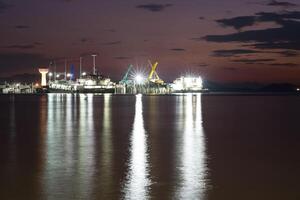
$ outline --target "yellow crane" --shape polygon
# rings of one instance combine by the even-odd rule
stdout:
[[[158,63],[159,62],[155,62],[153,65],[149,59],[148,61],[151,67],[151,69],[150,73],[148,77],[148,81],[151,82],[159,84],[163,84],[165,82],[161,79],[160,79],[156,71],[156,70]]]

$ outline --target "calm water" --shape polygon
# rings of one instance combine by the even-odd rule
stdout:
[[[50,94],[43,96],[0,96],[0,200],[25,199],[138,199],[189,199],[252,200],[256,199],[289,200],[300,199],[300,96],[212,96],[195,95],[167,96],[135,96]]]

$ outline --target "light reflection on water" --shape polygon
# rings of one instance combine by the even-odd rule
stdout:
[[[80,121],[79,122],[79,146],[77,146],[79,165],[79,169],[76,171],[79,172],[79,179],[74,182],[78,184],[79,197],[86,199],[90,199],[92,195],[93,189],[93,185],[92,179],[95,172],[95,159],[94,155],[95,155],[94,141],[95,135],[94,124],[93,99],[93,95],[89,94],[88,95],[80,94],[79,99],[80,103],[79,110]],[[72,150],[76,152],[76,149]],[[73,99],[76,100],[76,98]],[[74,117],[73,120],[74,122]]]
[[[80,198],[89,199],[93,188],[91,184],[92,178],[95,170],[94,167],[94,136],[93,95],[82,95],[60,94],[48,94],[48,101],[47,132],[46,146],[47,162],[46,162],[44,179],[45,191],[48,199],[67,198]],[[78,108],[79,117],[77,119],[77,110]],[[77,98],[79,98],[79,105],[77,105]],[[67,184],[72,184],[72,187],[71,187]]]
[[[111,188],[113,187],[113,154],[114,150],[112,144],[112,130],[111,99],[111,94],[104,94],[103,97],[103,103],[102,110],[103,112],[99,114],[103,117],[101,122],[102,124],[102,128],[101,130],[97,132],[97,134],[101,133],[101,135],[99,139],[100,141],[100,148],[101,152],[99,155],[100,159],[99,168],[99,180],[102,184],[102,188],[99,188],[99,193],[100,193],[98,198],[103,199],[107,199],[108,195],[103,193],[109,193]]]
[[[300,142],[299,134],[300,96],[223,96],[189,94],[170,96],[134,96],[70,94],[49,94],[47,95],[26,95],[0,96],[1,107],[0,118],[0,199],[28,199],[32,200],[49,199],[162,199],[270,199],[274,200],[291,199],[299,199],[299,155]]]
[[[131,132],[130,145],[130,156],[128,165],[129,169],[128,173],[124,187],[125,199],[137,199],[137,200],[149,198],[149,188],[151,181],[149,177],[148,148],[146,132],[144,127],[143,112],[142,95],[138,94],[140,95],[136,95],[135,110],[135,114],[132,133]]]
[[[47,156],[44,175],[45,191],[49,199],[63,198],[78,198],[89,199],[97,197],[109,197],[105,192],[111,190],[114,184],[113,175],[114,150],[112,142],[112,113],[111,95],[104,95],[100,98],[104,99],[101,105],[94,103],[94,95],[49,94],[48,99],[46,152]],[[178,119],[174,120],[180,122],[176,130],[179,135],[176,156],[180,159],[174,165],[178,170],[177,174],[178,180],[173,197],[176,199],[203,199],[205,191],[205,179],[206,175],[204,134],[202,124],[201,95],[188,95],[177,98]],[[125,199],[146,199],[151,198],[151,184],[153,184],[151,176],[151,164],[149,158],[156,149],[149,149],[148,134],[144,127],[143,104],[143,98],[147,98],[136,94],[132,129],[128,136],[129,140],[128,148],[129,152],[127,164],[127,169],[124,175],[124,179],[120,180],[121,197]],[[95,131],[95,123],[102,123],[101,129]],[[159,119],[154,119],[150,118],[151,122],[159,125]],[[95,115],[94,109],[99,107],[102,112]],[[100,149],[96,149],[97,140],[99,140]],[[97,121],[98,115],[103,117],[101,121]],[[71,183],[74,187],[69,187],[66,183]],[[99,190],[97,193],[97,186]]]
[[[184,120],[183,125],[183,139],[180,151],[179,152],[181,160],[179,166],[179,170],[182,178],[179,184],[179,188],[175,188],[178,192],[176,199],[203,199],[205,194],[206,184],[205,180],[206,176],[206,161],[204,135],[202,123],[202,115],[201,98],[201,94],[193,95],[188,93],[181,101],[178,109],[182,109],[180,118]],[[181,131],[182,128],[178,127]]]

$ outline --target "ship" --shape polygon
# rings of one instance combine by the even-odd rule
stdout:
[[[69,80],[60,80],[50,81],[48,87],[48,91],[51,92],[75,93],[115,93],[115,83],[113,82],[108,78],[107,78],[100,75],[89,74],[91,75],[86,75],[83,77],[79,78],[75,81]]]
[[[57,75],[56,71],[53,75],[51,72],[51,76],[54,75],[54,81],[49,81],[48,86],[48,92],[52,92],[75,93],[115,93],[116,84],[110,80],[110,78],[104,76],[99,74],[96,69],[96,61],[95,59],[97,55],[93,54],[95,55],[92,55],[93,59],[93,71],[90,75],[85,72],[81,73],[82,65],[82,57],[80,57],[80,74],[79,78],[74,81],[73,79],[74,75],[74,67],[72,68],[71,66],[71,73],[66,74],[66,60],[65,63],[65,68],[64,79],[60,80],[56,80]]]
[[[203,86],[202,78],[199,76],[182,76],[176,79],[175,79],[171,85],[172,91],[174,93],[188,93],[207,92],[207,89],[204,89]]]

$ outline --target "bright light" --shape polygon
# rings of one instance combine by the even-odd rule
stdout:
[[[69,72],[67,75],[67,77],[71,77],[72,76]]]
[[[39,87],[39,84],[37,83],[36,82],[35,87]]]
[[[55,76],[58,78],[61,76],[58,74]]]
[[[175,91],[185,90],[187,91],[191,90],[193,91],[202,90],[203,88],[202,78],[199,76],[189,76],[185,77],[183,76],[179,78],[178,78],[173,82],[172,86]]]
[[[50,77],[54,76],[53,75],[53,73],[51,72],[47,75]]]
[[[135,76],[135,80],[137,84],[142,84],[144,81],[144,77],[142,75],[138,74]]]
[[[82,76],[85,76],[86,74],[86,72],[84,72],[83,71]]]

